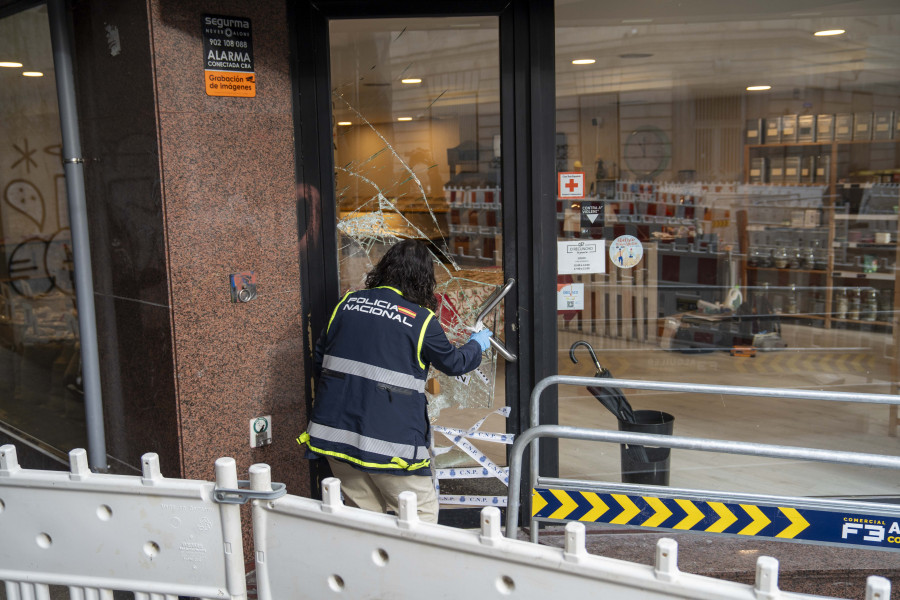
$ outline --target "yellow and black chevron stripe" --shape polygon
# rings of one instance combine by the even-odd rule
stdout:
[[[545,488],[535,488],[532,497],[532,517],[536,520],[593,522],[671,530],[762,537],[795,541],[836,543],[869,547],[876,546],[900,551],[900,536],[889,536],[892,529],[900,530],[900,512],[896,515],[849,514],[815,509],[683,499],[675,497],[644,496]],[[876,534],[861,530],[859,535],[855,526],[848,528],[847,523],[861,524],[868,528],[875,528]],[[877,534],[877,527],[881,528],[881,540]]]

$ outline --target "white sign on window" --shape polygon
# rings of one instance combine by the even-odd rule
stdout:
[[[583,199],[585,196],[585,176],[584,172],[560,172],[558,175],[558,198],[563,199]]]
[[[604,273],[606,264],[605,258],[605,240],[597,240],[558,241],[558,274],[581,274]]]
[[[576,310],[584,310],[585,306],[584,293],[584,283],[570,283],[568,284],[557,284],[558,289],[557,298],[557,311]]]

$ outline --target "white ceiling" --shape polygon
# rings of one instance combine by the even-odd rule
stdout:
[[[772,84],[774,93],[786,89],[863,90],[900,98],[900,0],[825,1],[821,0],[631,0],[627,2],[600,2],[596,0],[556,0],[556,50],[557,90],[559,95],[667,90],[676,95],[742,94],[747,85]],[[332,80],[373,121],[401,112],[439,106],[455,93],[471,99],[476,92],[478,102],[497,102],[498,43],[497,18],[462,17],[442,19],[341,20],[332,22]],[[815,30],[845,28],[844,36],[814,37]],[[424,78],[420,86],[403,86],[398,79],[411,74]],[[573,58],[593,58],[598,62],[588,66],[572,66]]]

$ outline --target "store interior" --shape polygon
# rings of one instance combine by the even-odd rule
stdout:
[[[558,275],[559,373],[593,376],[596,370],[586,352],[573,364],[569,349],[578,340],[588,343],[615,377],[678,382],[894,394],[898,382],[897,283],[900,181],[900,12],[891,2],[812,3],[796,1],[743,4],[702,2],[609,4],[559,0],[556,7],[556,171],[583,174],[583,198],[557,197],[556,226],[558,241],[600,241],[604,249],[623,235],[639,239],[643,255],[636,267],[623,269],[607,259],[601,273]],[[501,165],[497,19],[456,17],[444,19],[363,20],[332,23],[332,68],[338,201],[346,243],[342,247],[342,286],[361,276],[370,260],[356,250],[378,233],[377,244],[389,244],[393,234],[430,240],[445,281],[462,282],[462,304],[472,313],[484,295],[465,292],[502,283],[501,222],[504,200],[498,176]],[[884,405],[625,391],[633,407],[672,413],[676,435],[898,455],[896,413]],[[822,496],[892,496],[899,489],[875,470],[681,451],[671,456],[671,486]],[[505,416],[490,412],[503,406],[503,360],[488,388],[441,407],[435,424],[466,429],[487,415],[483,431],[505,431]],[[618,480],[619,448],[564,441],[560,445],[560,473],[566,476]],[[616,429],[617,420],[585,387],[559,389],[559,423]],[[506,464],[504,445],[474,442],[496,464]],[[478,464],[456,447],[436,462],[451,465]],[[377,227],[360,235],[359,219],[376,214]]]

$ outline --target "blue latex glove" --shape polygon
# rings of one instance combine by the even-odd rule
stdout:
[[[479,345],[482,352],[488,349],[490,345],[490,339],[492,336],[492,332],[486,328],[474,333],[470,337],[468,341],[475,340]]]

